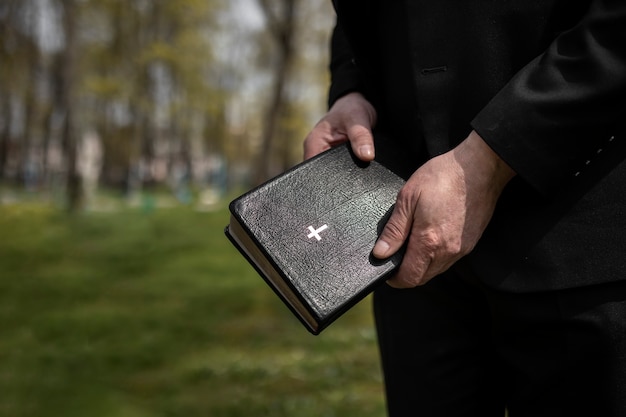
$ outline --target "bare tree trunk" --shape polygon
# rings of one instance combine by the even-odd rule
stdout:
[[[63,27],[65,38],[65,47],[62,53],[61,66],[62,86],[60,103],[65,113],[65,117],[62,134],[67,164],[67,207],[70,212],[76,211],[80,206],[82,202],[81,181],[77,166],[78,146],[78,140],[75,109],[75,96],[74,91],[75,87],[76,61],[76,7],[75,0],[64,0],[63,5],[64,18]]]
[[[42,129],[42,143],[41,147],[42,151],[41,157],[41,161],[42,173],[41,171],[42,182],[44,189],[48,189],[50,185],[49,155],[52,132],[52,121],[54,110],[53,104],[48,104],[43,112],[42,121],[43,124]]]
[[[10,106],[8,97],[5,96],[0,99],[0,110],[1,114],[0,118],[2,121],[2,128],[0,131],[0,182],[4,181],[5,177],[5,172],[8,159],[10,138],[11,116]]]
[[[8,162],[12,119],[10,98],[11,98],[10,80],[8,74],[4,71],[0,73],[0,182],[4,181],[6,174],[6,169]],[[0,60],[5,61],[0,64],[5,66],[11,62],[13,51],[8,50],[7,45],[11,41],[15,42],[15,30],[12,24],[14,20],[17,1],[5,1],[0,3]]]
[[[32,86],[35,82],[35,64],[31,62],[30,75],[30,81],[24,94],[24,127],[21,140],[19,164],[18,169],[18,183],[23,187],[27,188],[33,185],[31,175],[32,163],[31,152],[33,148],[33,139],[36,122],[36,101]]]
[[[259,0],[266,17],[270,31],[277,45],[277,57],[274,69],[274,79],[271,95],[261,139],[261,149],[257,158],[254,176],[254,182],[259,183],[267,179],[270,174],[270,164],[273,141],[275,137],[284,99],[284,92],[289,70],[294,59],[294,50],[293,45],[295,13],[295,0],[280,0],[280,16],[276,16],[270,0]]]

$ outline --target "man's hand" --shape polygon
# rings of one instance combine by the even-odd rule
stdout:
[[[354,92],[346,95],[337,100],[328,112],[316,125],[304,141],[304,158],[307,159],[343,142],[350,141],[353,150],[359,159],[366,161],[372,161],[375,155],[373,139],[371,131],[376,122],[376,112],[372,105],[359,93]]]
[[[393,212],[373,250],[373,255],[378,258],[387,258],[397,251],[408,238],[407,250],[397,273],[387,284],[397,288],[407,288],[424,284],[435,276],[443,272],[473,249],[490,220],[498,198],[507,182],[516,174],[498,157],[476,132],[472,132],[467,139],[454,149],[427,162],[414,173],[400,192]]]

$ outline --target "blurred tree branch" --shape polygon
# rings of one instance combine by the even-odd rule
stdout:
[[[75,0],[62,0],[63,18],[62,25],[65,44],[60,57],[61,65],[57,68],[60,72],[58,78],[61,84],[59,101],[59,105],[64,116],[62,132],[62,141],[66,156],[67,164],[67,207],[70,212],[76,211],[80,207],[82,200],[81,179],[77,169],[78,145],[78,133],[76,107],[76,86],[78,50],[77,35],[77,6]]]
[[[269,100],[262,133],[260,151],[256,161],[254,179],[256,183],[261,183],[270,176],[269,170],[271,161],[272,144],[276,135],[278,122],[284,105],[284,93],[289,71],[295,58],[294,49],[294,33],[296,10],[296,0],[257,0],[265,16],[268,28],[276,45],[276,54],[272,70],[273,81],[270,93]]]
[[[173,187],[178,178],[193,179],[200,186],[211,186],[211,170],[217,165],[234,179],[220,182],[222,187],[260,181],[292,165],[301,146],[295,141],[309,124],[310,112],[324,107],[318,91],[325,91],[325,50],[330,15],[326,0],[0,0],[0,181],[19,188],[30,184],[31,191],[53,191],[55,198],[62,194],[70,211],[89,203],[85,167],[94,163],[98,174],[89,181],[135,195],[155,184]],[[99,160],[86,160],[85,149],[89,141],[99,143]],[[257,1],[259,15],[251,16],[249,1]]]

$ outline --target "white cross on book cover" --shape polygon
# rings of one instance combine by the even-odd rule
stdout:
[[[233,200],[230,205],[231,219],[225,231],[230,240],[311,333],[317,334],[385,281],[401,261],[401,252],[383,261],[374,258],[370,253],[405,181],[377,161],[367,163],[357,160],[347,145],[340,145],[304,162]]]

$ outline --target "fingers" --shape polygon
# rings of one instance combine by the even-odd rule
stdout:
[[[445,248],[441,246],[438,236],[434,233],[419,236],[411,235],[407,249],[405,259],[393,277],[387,281],[387,284],[395,288],[412,288],[426,283],[431,279],[447,270],[461,257],[459,253],[453,250],[449,251]]]
[[[352,150],[360,160],[368,162],[373,160],[375,156],[373,134],[372,136],[371,128],[367,127],[363,124],[352,124],[348,130],[347,135],[350,141]]]
[[[506,184],[515,174],[484,142],[477,134],[471,134],[468,138],[452,150],[429,160],[414,173],[399,193],[395,209],[371,253],[378,258],[387,258],[397,252],[405,241],[407,245],[403,260],[394,277],[388,281],[389,285],[399,288],[407,288],[421,285],[450,268],[454,263],[472,251],[490,221],[500,194]]]
[[[349,140],[356,156],[363,161],[372,161],[375,155],[373,138],[371,130],[376,122],[376,112],[372,105],[359,93],[349,93],[336,101],[330,110],[314,128],[304,141],[304,154],[305,160],[338,144]]]
[[[414,218],[414,210],[419,201],[419,196],[415,199],[410,199],[411,195],[405,187],[400,193],[394,210],[377,241],[372,251],[373,256],[379,259],[385,259],[396,253],[406,242],[407,246],[404,259],[395,275],[386,283],[395,288],[409,288],[421,285],[437,274],[440,269],[438,262],[438,252],[440,251],[441,241],[437,232]]]
[[[398,288],[408,288],[422,285],[435,276],[445,271],[464,254],[463,236],[466,224],[464,211],[465,199],[458,195],[453,186],[457,181],[441,181],[440,166],[432,172],[427,163],[412,176],[399,193],[394,210],[372,251],[373,256],[384,259],[394,254],[406,243],[406,248],[403,260],[395,275],[387,282],[390,286]]]
[[[321,120],[306,137],[303,145],[304,153],[304,159],[308,159],[339,144],[348,140],[347,135],[341,133],[334,129],[331,123],[326,120]]]
[[[401,191],[391,216],[385,225],[372,251],[373,256],[379,259],[385,259],[397,252],[408,238],[411,231],[413,215],[413,211],[411,206],[403,196]]]

